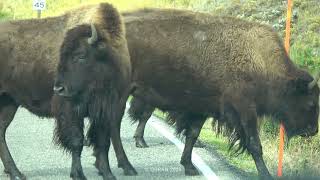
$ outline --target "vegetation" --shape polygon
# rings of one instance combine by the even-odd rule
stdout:
[[[192,9],[190,10],[208,12],[217,15],[223,15],[234,16],[271,25],[284,38],[284,34],[286,15],[286,0],[278,1],[280,0],[108,0],[121,10],[126,10],[144,7],[158,7]],[[299,66],[313,72],[320,69],[320,0],[294,0],[291,34],[291,44],[290,55],[294,62]],[[313,176],[320,176],[320,136],[310,138],[303,138],[297,137],[292,139],[287,145],[285,150],[284,165],[284,174],[290,176],[302,176],[306,175]],[[220,154],[224,155],[229,162],[235,166],[251,174],[256,174],[255,164],[249,155],[245,154],[235,157],[230,155],[227,150],[228,146],[226,137],[213,135],[210,123],[209,121],[204,127],[201,134],[201,139],[214,146]],[[266,117],[263,120],[260,133],[264,151],[264,157],[271,173],[275,175],[277,167],[278,127],[278,123],[272,123],[271,119]],[[34,18],[38,12],[32,10],[32,0],[0,0],[0,20]],[[101,2],[101,0],[47,0],[47,9],[42,13],[42,17],[54,16],[62,13],[68,9],[73,8],[81,4],[87,4]]]
[[[318,135],[311,138],[305,138],[297,137],[293,138],[286,144],[285,149],[283,167],[283,171],[285,176],[292,177],[301,177],[303,180],[307,177],[319,177],[320,175],[319,168],[320,170],[320,136]],[[228,152],[228,138],[220,135],[212,136],[212,128],[209,122],[207,122],[204,127],[201,133],[200,138],[204,141],[214,146],[220,154],[224,155],[227,160],[233,165],[239,168],[248,173],[248,175],[257,175],[257,173],[254,162],[251,157],[251,156],[246,153],[242,154],[238,156],[234,156]],[[264,155],[263,156],[267,166],[271,174],[276,175],[277,171],[279,138],[278,136],[279,128],[279,124],[272,122],[272,119],[266,117],[261,119],[262,123],[260,134],[263,150]]]

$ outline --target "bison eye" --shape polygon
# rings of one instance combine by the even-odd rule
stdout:
[[[79,57],[78,60],[81,64],[82,63],[86,61],[86,59],[83,55],[83,57]]]
[[[72,59],[73,63],[78,63],[76,62],[83,63],[86,61],[86,57],[84,55],[81,55],[73,57],[73,61]]]

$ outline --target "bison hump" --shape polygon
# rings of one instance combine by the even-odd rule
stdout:
[[[97,13],[96,13],[94,18],[93,19],[93,23],[94,23],[100,28],[104,31],[107,32],[102,34],[107,35],[110,37],[104,37],[113,39],[118,38],[122,36],[124,36],[124,28],[122,22],[121,17],[117,9],[112,6],[111,4],[105,3],[101,3],[98,8]]]

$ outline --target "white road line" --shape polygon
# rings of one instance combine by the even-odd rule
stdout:
[[[169,131],[170,127],[158,118],[152,115],[148,122],[151,126],[166,138],[176,145],[181,151],[182,152],[185,144],[180,141],[173,133]],[[194,152],[192,152],[192,161],[194,165],[198,168],[207,179],[212,180],[218,180],[219,178],[217,176],[211,169],[202,159],[199,155]]]

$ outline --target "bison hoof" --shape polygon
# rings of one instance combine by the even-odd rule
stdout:
[[[5,173],[10,175],[10,180],[26,180],[26,176],[22,174],[22,173],[18,171],[19,172],[12,173],[7,170],[4,170]]]
[[[126,169],[124,169],[124,175],[127,176],[136,176],[138,174],[136,170],[133,168],[128,169],[130,168]]]
[[[185,171],[185,175],[188,176],[195,176],[199,175],[199,173],[197,169],[195,168],[186,168]]]
[[[260,176],[260,179],[263,180],[273,180],[274,178],[269,174],[264,175]]]
[[[136,147],[139,148],[148,148],[149,147],[145,141],[144,138],[135,138],[136,143]]]
[[[82,172],[78,172],[80,173],[71,173],[70,176],[73,180],[87,180],[87,179]]]
[[[110,174],[106,176],[103,176],[103,180],[116,180],[116,177],[114,175]]]
[[[137,172],[132,165],[128,162],[126,163],[118,163],[118,167],[123,169],[124,173],[124,175],[129,176],[134,176],[138,174]]]
[[[72,179],[73,180],[87,180],[85,176],[75,176],[71,177]]]
[[[26,177],[22,174],[18,176],[16,175],[12,175],[10,176],[10,180],[26,180]]]

